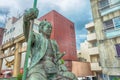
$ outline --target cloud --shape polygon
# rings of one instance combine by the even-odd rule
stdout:
[[[3,16],[0,16],[0,21],[5,19],[4,18]]]
[[[58,2],[56,2],[54,1],[54,4],[57,5],[62,11],[78,11],[78,9],[79,9],[85,6],[85,1],[84,0],[58,0]],[[81,3],[82,3],[82,4]],[[81,5],[80,4],[81,4]]]
[[[75,39],[84,39],[88,36],[85,34],[81,34],[76,36],[78,37]]]
[[[11,1],[5,0],[1,0],[0,3],[0,7],[5,7],[10,9],[10,13],[9,16],[13,16],[17,14],[16,13],[17,11],[15,10],[19,10],[21,8],[18,2],[16,1],[18,0],[9,0]]]
[[[66,17],[74,23],[75,25],[76,36],[77,48],[79,48],[79,46],[80,42],[81,42],[86,39],[85,36],[85,34],[88,32],[85,30],[83,30],[85,25],[86,24],[90,22],[91,20],[92,22],[92,17],[90,4],[90,0],[38,0],[37,8],[39,9],[39,17],[40,17],[52,10],[55,10],[61,14]],[[9,17],[10,15],[10,17],[13,16],[22,15],[25,9],[28,9],[34,6],[33,5],[34,0],[9,0],[11,1],[7,0],[1,0],[0,5],[0,7],[3,6],[9,7],[10,11]]]

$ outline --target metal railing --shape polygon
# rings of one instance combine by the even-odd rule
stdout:
[[[101,7],[99,6],[99,9],[102,10],[109,8],[115,7],[120,4],[120,1],[117,2],[113,4],[113,3],[110,3],[104,6],[101,6]],[[100,5],[100,4],[99,4]]]
[[[17,78],[15,77],[11,77],[13,78],[0,78],[0,80],[17,80]]]

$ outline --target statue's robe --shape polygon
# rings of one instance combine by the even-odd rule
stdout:
[[[44,38],[44,36],[40,33],[34,33],[34,37],[32,38],[34,38],[32,42],[33,42],[32,48],[30,49],[32,49],[31,54],[31,61],[30,68],[31,68],[39,62],[44,56],[46,52],[48,45],[48,39]],[[50,40],[52,48],[54,53],[53,53],[56,58],[57,56],[58,48],[57,44],[55,40]]]

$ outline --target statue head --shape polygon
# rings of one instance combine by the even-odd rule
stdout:
[[[43,20],[45,21],[41,21],[39,25],[39,32],[44,33],[42,34],[46,34],[45,35],[50,37],[52,30],[52,26],[50,22]]]

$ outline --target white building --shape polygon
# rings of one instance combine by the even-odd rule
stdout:
[[[23,33],[23,17],[19,18],[20,19],[13,17],[11,18],[10,18],[6,24],[5,28],[5,32],[3,37],[2,46],[3,53],[0,54],[1,55],[0,58],[0,67],[3,72],[4,73],[8,73],[5,71],[13,70],[14,68],[13,76],[16,76],[17,75],[19,71],[17,70],[22,69],[23,69],[24,65],[25,57],[25,53],[27,45],[27,42],[26,44],[25,39]],[[34,24],[33,30],[36,31],[38,30],[38,26],[40,22],[41,21],[36,20],[35,19]],[[12,66],[8,66],[10,65],[6,63],[9,62],[9,63],[13,60],[14,60],[14,64],[9,64]]]

